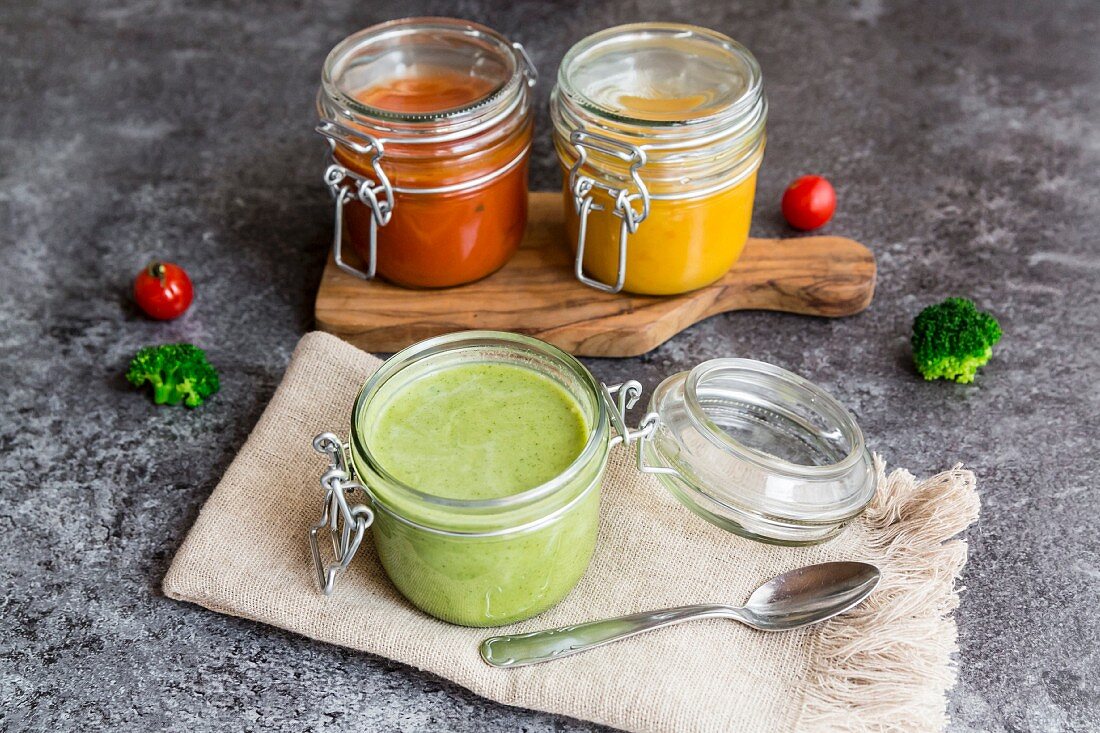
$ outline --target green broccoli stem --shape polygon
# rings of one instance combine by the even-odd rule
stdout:
[[[177,372],[179,367],[172,367],[170,368],[162,368],[157,377],[153,382],[154,386],[154,401],[158,404],[170,404],[175,405],[180,403],[182,397]]]
[[[157,404],[174,404],[179,401],[176,393],[176,389],[175,385],[166,384],[162,382],[154,382],[154,402]]]

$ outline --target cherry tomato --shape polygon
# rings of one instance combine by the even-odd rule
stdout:
[[[812,230],[822,226],[832,218],[836,205],[836,197],[834,188],[824,176],[808,175],[799,178],[789,185],[783,194],[781,207],[783,215],[791,226],[803,230]]]
[[[183,314],[191,304],[193,297],[193,289],[191,281],[183,269],[174,264],[154,261],[141,271],[134,280],[134,296],[140,308],[150,317],[159,320],[168,320],[176,318]]]

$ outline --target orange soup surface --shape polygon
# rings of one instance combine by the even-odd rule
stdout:
[[[438,113],[471,105],[483,99],[495,89],[492,81],[445,68],[420,68],[411,76],[395,78],[364,89],[355,95],[357,100],[370,107],[392,113],[427,114]]]

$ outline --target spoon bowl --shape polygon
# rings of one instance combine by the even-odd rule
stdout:
[[[743,607],[714,604],[685,606],[521,634],[491,637],[483,641],[480,647],[481,656],[489,665],[508,668],[544,662],[581,652],[648,631],[695,619],[722,617],[735,619],[753,628],[764,631],[785,631],[826,620],[856,606],[872,592],[882,577],[878,567],[862,562],[830,562],[800,568],[774,577],[756,589]]]
[[[756,589],[741,610],[744,614],[743,622],[754,628],[769,631],[782,631],[820,622],[842,613],[858,604],[874,590],[881,578],[881,573],[877,567],[863,562],[830,562],[803,567],[777,576]]]

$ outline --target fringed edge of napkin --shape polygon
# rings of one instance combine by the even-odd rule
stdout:
[[[957,628],[951,613],[960,604],[955,582],[967,558],[966,541],[952,538],[977,520],[980,505],[973,473],[958,466],[920,482],[905,470],[895,470],[886,480],[882,460],[875,456],[881,489],[853,531],[863,527],[868,544],[884,575],[879,587],[866,603],[845,615],[843,623],[827,624],[818,634],[807,677],[800,728],[811,730],[877,731],[890,730],[941,730],[946,724],[946,694],[956,679]]]

